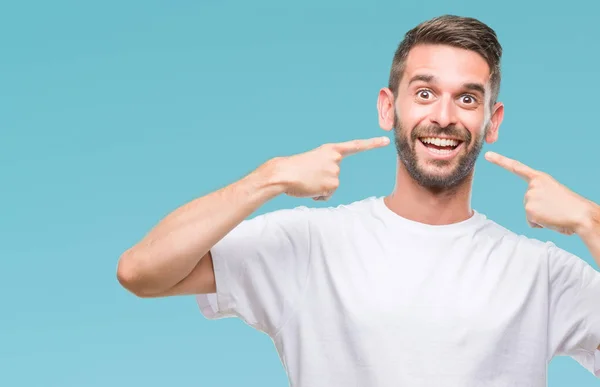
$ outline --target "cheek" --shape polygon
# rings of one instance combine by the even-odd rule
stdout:
[[[476,139],[484,136],[485,127],[484,124],[484,119],[478,115],[473,114],[471,115],[465,115],[460,118],[460,124],[470,132],[472,138]]]
[[[411,129],[421,124],[426,121],[430,113],[428,107],[424,106],[407,104],[407,106],[399,106],[397,110],[397,118],[402,125],[406,129]]]
[[[403,115],[413,122],[417,123],[422,121],[426,119],[431,113],[432,107],[428,105],[423,105],[411,103],[402,111],[404,111]]]

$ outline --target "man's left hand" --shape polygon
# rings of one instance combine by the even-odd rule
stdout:
[[[514,160],[493,152],[487,152],[484,157],[489,161],[511,172],[524,179],[528,184],[528,188],[525,194],[524,203],[527,221],[531,227],[552,229],[566,235],[579,234],[581,230],[589,225],[597,205],[589,200],[577,194],[561,184],[548,174],[531,168],[518,161]]]

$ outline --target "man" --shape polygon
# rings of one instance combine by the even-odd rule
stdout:
[[[497,139],[505,108],[497,99],[500,82],[501,47],[493,30],[475,19],[444,15],[425,22],[408,32],[393,58],[389,87],[380,90],[378,105],[380,127],[394,133],[398,160],[395,190],[386,197],[372,197],[339,207],[283,209],[247,219],[265,202],[281,194],[320,200],[329,198],[337,188],[340,163],[348,155],[388,145],[387,137],[325,145],[305,153],[269,160],[239,181],[189,203],[167,216],[144,239],[123,254],[118,265],[118,280],[140,298],[196,294],[203,312],[209,318],[236,316],[272,337],[293,387],[366,386],[546,386],[547,363],[556,355],[570,355],[595,375],[600,375],[600,275],[581,259],[553,245],[514,234],[469,207],[474,165],[484,142],[493,143]],[[491,152],[485,158],[525,179],[529,187],[525,196],[526,216],[531,225],[579,235],[600,264],[600,207],[556,182],[551,176]]]

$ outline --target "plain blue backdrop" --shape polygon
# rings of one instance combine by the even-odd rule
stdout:
[[[0,7],[0,357],[0,385],[58,387],[105,386],[287,386],[287,379],[270,338],[235,320],[206,321],[200,314],[193,297],[141,300],[121,289],[114,274],[119,255],[143,236],[162,217],[181,204],[238,179],[270,157],[305,151],[326,142],[383,135],[377,124],[376,99],[379,88],[386,85],[392,54],[407,28],[444,12],[477,17],[495,28],[505,49],[501,98],[507,108],[498,143],[483,150],[493,149],[547,172],[576,191],[600,203],[597,148],[600,141],[598,114],[599,66],[597,4],[577,1],[561,2],[402,1],[165,1],[5,2]],[[593,263],[580,239],[527,228],[522,203],[526,185],[518,178],[480,158],[477,167],[472,206],[515,232],[554,242]],[[279,197],[258,212],[299,205],[335,205],[387,193],[394,187],[395,155],[393,146],[348,158],[342,166],[342,185],[329,204]],[[597,386],[599,382],[571,358],[556,358],[550,365],[548,386]]]

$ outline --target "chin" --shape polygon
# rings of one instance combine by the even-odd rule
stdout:
[[[411,178],[419,185],[425,188],[435,191],[445,191],[452,190],[470,180],[475,163],[481,149],[481,142],[476,142],[472,146],[470,141],[461,143],[451,152],[440,155],[434,152],[429,151],[425,145],[420,141],[408,142],[410,141],[403,141],[402,137],[396,135],[396,147],[398,156],[405,169]]]
[[[454,162],[447,162],[443,165],[433,165],[430,161],[427,166],[420,165],[414,170],[409,170],[409,173],[418,184],[429,189],[442,190],[455,188],[467,180],[472,170],[463,170]],[[439,160],[435,160],[435,164],[439,164]]]

